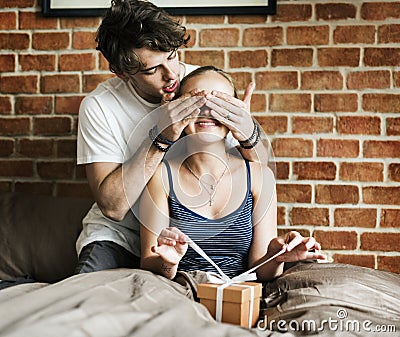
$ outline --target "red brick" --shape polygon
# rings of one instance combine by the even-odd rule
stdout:
[[[286,223],[286,208],[284,207],[278,207],[277,212],[277,224],[280,225],[285,225]]]
[[[391,187],[391,186],[385,187],[387,186],[370,186],[368,187],[363,187],[362,194],[363,192],[363,200],[365,204],[400,205],[400,187],[398,186]]]
[[[364,94],[362,97],[362,107],[363,111],[375,112],[384,113],[400,112],[400,95],[392,94],[377,94],[371,93],[369,94]]]
[[[15,190],[16,192],[33,194],[40,195],[52,195],[53,188],[53,184],[49,182],[16,182],[15,185]]]
[[[400,141],[364,141],[363,146],[363,152],[364,158],[400,158]]]
[[[272,146],[275,156],[280,157],[293,157],[297,158],[306,157],[312,157],[313,153],[313,144],[312,140],[303,139],[299,138],[275,138],[272,142]]]
[[[296,180],[334,180],[336,176],[336,165],[331,162],[294,162],[293,165],[293,174]]]
[[[86,180],[86,170],[84,165],[79,165],[75,167],[75,174],[76,180]]]
[[[292,132],[295,134],[305,134],[326,133],[331,133],[333,130],[333,117],[313,117],[293,116],[292,119]]]
[[[374,268],[375,266],[375,259],[374,255],[365,255],[345,254],[334,254],[333,257],[334,262],[337,263],[354,265],[364,267],[370,268]]]
[[[102,54],[98,53],[98,68],[101,70],[109,70],[109,64],[108,62]],[[183,59],[181,56],[180,59]],[[194,64],[196,64],[195,62]]]
[[[346,185],[316,185],[316,203],[321,204],[357,204],[359,200],[358,186]]]
[[[400,48],[365,48],[364,53],[364,65],[367,66],[377,67],[392,66],[400,66]]]
[[[59,161],[55,162],[51,162],[37,162],[37,171],[40,178],[45,179],[71,179],[73,171],[75,164],[72,162]]]
[[[235,28],[219,28],[217,29],[202,29],[200,32],[200,39],[199,43],[200,47],[233,47],[238,46],[239,40],[239,30]]]
[[[72,48],[76,50],[88,49],[92,49],[93,50],[96,48],[97,44],[95,41],[96,32],[76,31],[78,32],[73,32],[72,39]]]
[[[245,90],[250,82],[252,82],[252,74],[249,72],[230,72],[230,74],[234,82],[237,89],[238,90]]]
[[[56,141],[57,157],[58,158],[75,158],[77,149],[76,139],[59,139]]]
[[[11,8],[16,7],[20,8],[33,7],[35,4],[35,0],[0,0],[0,8]]]
[[[265,112],[267,109],[266,99],[266,95],[264,94],[253,94],[251,98],[250,107],[250,111],[253,112]]]
[[[278,3],[276,15],[271,16],[272,21],[275,22],[279,21],[280,22],[293,22],[298,21],[302,22],[310,20],[312,15],[312,6],[309,4],[282,4]]]
[[[17,25],[17,13],[15,12],[4,12],[0,13],[0,30],[12,30],[16,29]]]
[[[224,68],[225,60],[224,51],[220,50],[213,50],[215,51],[209,50],[203,51],[195,50],[197,51],[191,50],[187,50],[189,51],[185,51],[185,62],[190,64],[205,65],[213,64],[215,66],[219,68]]]
[[[290,178],[289,177],[290,167],[289,163],[285,162],[277,162],[275,166],[275,172],[276,179],[281,179],[281,180]]]
[[[314,99],[314,108],[316,112],[356,112],[358,109],[358,99],[357,94],[353,94],[315,94]]]
[[[294,27],[287,27],[287,45],[311,45],[313,46],[318,45],[325,45],[329,43],[329,26],[298,26]]]
[[[0,72],[14,72],[15,70],[15,63],[16,65],[15,55],[11,54],[3,54],[5,55],[0,55]]]
[[[56,195],[58,196],[79,197],[83,197],[88,198],[92,197],[91,191],[88,184],[85,182],[79,183],[81,182],[76,182],[72,183],[57,183],[56,186]]]
[[[400,164],[398,163],[390,163],[388,169],[388,175],[390,180],[393,181],[400,182]]]
[[[372,228],[376,228],[376,221],[377,213],[376,209],[358,208],[339,208],[334,211],[334,223],[335,227],[353,227]]]
[[[356,67],[360,66],[360,48],[318,48],[318,65],[321,67]]]
[[[56,98],[55,111],[57,114],[70,114],[77,115],[79,111],[79,107],[81,102],[84,97],[85,96],[57,96]]]
[[[0,33],[0,49],[3,50],[13,50],[11,51],[20,50],[24,50],[29,48],[30,38],[28,34],[26,33]]]
[[[35,135],[64,135],[71,134],[72,128],[72,120],[68,117],[35,117],[34,120],[34,126],[33,130]]]
[[[241,14],[237,15],[228,15],[228,23],[231,24],[248,24],[265,23],[267,18],[267,16],[266,15],[262,15],[252,14],[250,15]]]
[[[1,118],[0,116],[0,133],[2,136],[11,135],[24,135],[29,134],[30,130],[30,119],[28,118]]]
[[[399,251],[400,247],[400,233],[385,233],[371,232],[361,233],[361,249],[369,251]]]
[[[20,55],[19,58],[19,64],[21,68],[22,71],[30,71],[34,70],[41,71],[52,71],[56,70],[55,55],[49,55],[41,54],[39,55]]]
[[[308,67],[312,66],[313,62],[313,57],[314,51],[309,48],[297,48],[295,49],[273,49],[271,56],[271,65],[274,67],[283,66],[304,67]]]
[[[326,231],[316,230],[313,235],[316,240],[322,245],[322,249],[329,250],[329,249],[334,250],[353,250],[357,248],[357,233],[354,231]]]
[[[86,28],[96,28],[99,26],[100,22],[100,18],[98,17],[69,17],[67,18],[61,18],[60,21],[61,28],[70,28],[74,29],[79,27]]]
[[[393,78],[394,86],[397,87],[395,88],[400,87],[400,72],[396,71],[393,71]]]
[[[281,45],[283,44],[283,31],[282,27],[262,27],[258,28],[248,28],[244,29],[243,36],[243,41],[242,43],[244,47],[274,46]]]
[[[70,43],[70,38],[68,32],[49,32],[47,33],[33,33],[32,38],[32,45],[33,49],[40,50],[56,50],[67,49]]]
[[[23,115],[27,114],[31,115],[42,114],[48,114],[52,113],[53,107],[53,101],[52,97],[48,96],[16,96],[15,99],[15,113],[19,115]]]
[[[189,24],[220,24],[224,23],[225,16],[221,15],[210,15],[206,16],[202,15],[201,16],[195,15],[190,15],[186,16],[186,23]]]
[[[0,114],[10,114],[12,109],[11,101],[10,97],[6,96],[0,96]]]
[[[347,89],[385,89],[390,88],[390,71],[380,70],[382,71],[364,71],[350,72],[347,77]]]
[[[289,203],[311,203],[312,189],[310,185],[292,184],[277,184],[277,194],[278,202]]]
[[[59,69],[62,71],[80,71],[95,70],[95,58],[93,53],[81,53],[79,54],[66,54],[60,55],[59,60]]]
[[[246,50],[242,51],[233,51],[229,52],[229,68],[240,68],[247,67],[256,68],[263,67],[267,66],[268,62],[268,54],[266,50]]]
[[[23,30],[46,29],[57,29],[57,22],[58,22],[57,18],[53,18],[45,17],[39,12],[26,12],[20,11],[19,14],[19,29]]]
[[[283,133],[287,132],[288,118],[285,116],[257,116],[256,118],[262,128],[266,134],[270,134]]]
[[[92,74],[88,75],[84,75],[83,78],[83,92],[90,92],[95,89],[101,83],[105,81],[110,78],[115,77],[115,75],[113,74]]]
[[[14,143],[15,143],[13,139],[0,139],[0,156],[3,157],[8,157],[14,154]]]
[[[290,225],[302,225],[323,226],[329,226],[329,209],[325,208],[308,208],[294,207],[290,212]]]
[[[358,162],[354,163],[349,163],[343,162],[340,166],[340,179],[344,181],[363,181],[368,182],[383,181],[383,177],[384,165],[381,163]]]
[[[271,94],[270,98],[270,102],[269,111],[276,112],[311,112],[311,94]]]
[[[378,256],[378,269],[394,273],[400,273],[400,256]]]
[[[387,43],[399,43],[400,41],[400,25],[398,24],[390,24],[386,25],[383,25],[378,28],[378,43],[384,44]]]
[[[296,231],[301,235],[304,237],[310,237],[311,235],[311,234],[310,230],[302,228],[295,228],[291,227],[287,228],[283,227],[282,228],[278,228],[278,235],[281,236],[282,236],[291,231]]]
[[[356,17],[357,10],[356,6],[352,4],[338,3],[337,4],[333,3],[328,3],[326,4],[316,4],[316,16],[317,20],[342,20],[355,19]]]
[[[301,74],[301,89],[306,90],[339,90],[343,88],[343,78],[340,72],[336,71],[306,71]]]
[[[41,85],[40,85],[42,93],[59,93],[76,92],[80,92],[80,86],[79,75],[67,75],[61,74],[59,75],[48,75],[42,76],[41,81]]]
[[[317,142],[317,156],[322,157],[335,157],[344,158],[346,157],[351,158],[358,157],[359,153],[359,144],[358,140],[353,140],[331,139],[319,139]]]
[[[381,131],[381,121],[379,117],[359,116],[343,116],[337,118],[337,130],[339,134],[351,134],[372,135],[379,135]]]
[[[187,42],[186,47],[190,48],[191,47],[195,46],[197,42],[197,34],[195,29],[187,29],[186,32],[185,39],[189,38],[189,40]]]
[[[393,3],[381,1],[378,1],[370,3],[363,3],[361,6],[361,19],[371,21],[380,20],[384,20],[390,18],[400,18],[400,7],[397,2],[393,2]]]
[[[33,174],[33,162],[29,160],[0,160],[0,176],[7,177],[31,177]]]
[[[54,141],[51,139],[22,139],[17,143],[19,144],[18,149],[18,153],[23,156],[26,156],[32,158],[36,158],[51,157],[54,152]]]
[[[289,89],[298,89],[298,77],[297,72],[293,71],[267,71],[265,72],[257,72],[255,76],[257,90],[269,90],[284,89],[282,90]]]
[[[4,75],[0,77],[0,91],[3,93],[13,93],[17,94],[24,93],[36,93],[38,89],[38,75],[14,76],[8,76]]]
[[[381,213],[380,222],[380,226],[383,228],[400,228],[400,209],[383,209]]]
[[[389,136],[393,136],[400,135],[400,118],[387,118],[386,121],[386,134]]]
[[[346,44],[344,43],[353,44],[373,44],[375,41],[375,27],[371,25],[372,26],[359,26],[349,25],[347,26],[338,26],[334,31],[333,36],[333,40],[335,44]]]
[[[0,181],[0,191],[3,192],[11,192],[12,190],[12,184],[9,182]]]

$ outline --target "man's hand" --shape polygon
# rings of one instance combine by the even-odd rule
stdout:
[[[157,113],[159,118],[158,129],[163,137],[168,140],[173,142],[178,140],[183,130],[189,123],[191,118],[195,118],[199,115],[201,107],[205,104],[206,100],[205,96],[197,96],[192,93],[188,93],[172,101],[168,100],[173,98],[169,96],[163,97],[161,106],[151,113]]]

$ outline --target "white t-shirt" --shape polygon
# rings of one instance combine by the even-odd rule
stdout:
[[[130,82],[126,82],[115,76],[101,84],[83,100],[80,107],[77,142],[77,164],[86,164],[96,162],[102,162],[123,163],[134,154],[148,135],[149,129],[154,125],[156,116],[149,113],[160,105],[148,102],[139,96]],[[95,202],[83,221],[83,229],[76,243],[78,255],[84,246],[95,241],[112,241],[120,245],[135,255],[140,256],[139,223],[131,210],[120,223],[104,216]],[[182,77],[194,70],[196,66],[183,64],[185,71]]]

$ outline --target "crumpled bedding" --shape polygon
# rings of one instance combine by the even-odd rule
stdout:
[[[285,330],[272,326],[276,331],[269,330],[269,322],[283,320],[287,323],[309,319],[319,323],[330,315],[337,319],[338,309],[345,309],[349,318],[362,320],[368,318],[375,324],[392,324],[397,329],[395,333],[386,333],[381,336],[399,336],[400,326],[400,300],[398,292],[400,281],[400,275],[353,266],[329,264],[306,264],[291,268],[282,276],[264,287],[263,307],[258,328],[244,329],[233,325],[218,323],[211,317],[205,307],[195,301],[197,284],[205,275],[201,273],[181,273],[175,282],[142,270],[130,269],[119,269],[76,275],[54,284],[25,284],[0,291],[0,336],[59,337],[126,337],[130,336],[159,337],[185,336],[196,337],[217,337],[230,336],[234,337],[259,336],[259,337],[298,336],[315,333],[312,329],[297,331],[289,327]],[[380,334],[329,329],[326,325],[317,335],[326,336],[380,336]]]

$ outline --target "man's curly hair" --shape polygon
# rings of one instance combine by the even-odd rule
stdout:
[[[110,69],[113,73],[120,74],[128,74],[133,75],[145,66],[133,50],[145,47],[158,51],[169,52],[187,44],[189,37],[185,38],[186,32],[186,28],[176,21],[162,9],[147,1],[141,0],[113,0],[110,7],[107,11],[97,32],[96,41],[98,45],[96,49],[100,50],[109,63]]]

